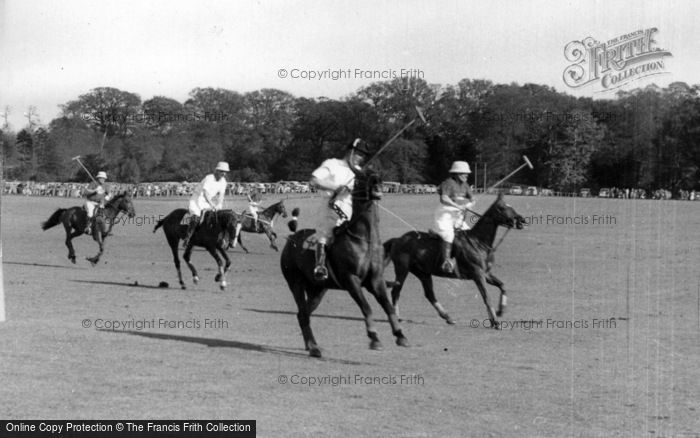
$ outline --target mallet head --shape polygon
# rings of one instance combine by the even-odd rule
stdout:
[[[427,124],[427,121],[420,107],[416,106],[415,105],[415,109],[416,111],[418,116],[424,124]]]
[[[534,167],[530,161],[527,157],[528,156],[523,155],[523,158],[528,167],[532,170]]]

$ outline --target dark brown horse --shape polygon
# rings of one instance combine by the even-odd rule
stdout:
[[[270,247],[278,251],[276,243],[277,234],[273,231],[273,221],[279,213],[284,219],[288,216],[283,199],[258,213],[258,217],[257,224],[249,212],[245,211],[238,215],[238,225],[235,234],[235,238],[231,241],[230,246],[235,248],[236,243],[240,244],[242,249],[247,253],[250,251],[242,244],[240,233],[242,231],[253,233],[265,233],[270,241]]]
[[[317,307],[328,289],[346,289],[363,312],[371,349],[380,349],[381,345],[375,328],[371,309],[362,291],[363,286],[375,297],[387,315],[398,346],[408,346],[408,342],[403,334],[393,307],[389,299],[383,276],[383,250],[378,230],[378,215],[376,203],[381,197],[381,182],[377,176],[369,173],[357,173],[352,196],[353,200],[353,214],[350,220],[341,226],[335,234],[334,241],[327,252],[327,267],[330,273],[329,278],[321,283],[314,280],[315,250],[307,248],[306,241],[315,231],[311,229],[300,230],[289,238],[281,254],[281,266],[283,274],[291,290],[298,308],[297,318],[302,331],[305,347],[313,357],[321,357],[321,351],[316,342],[310,326],[310,316]]]
[[[225,275],[230,270],[231,263],[225,249],[226,244],[233,238],[237,221],[235,213],[231,210],[220,210],[215,212],[207,211],[201,222],[197,227],[185,250],[183,257],[191,271],[195,285],[200,281],[195,267],[190,261],[192,250],[194,246],[204,247],[216,261],[218,266],[218,272],[214,280],[220,283],[220,289],[224,291],[227,285]],[[186,289],[182,276],[178,249],[179,241],[185,238],[187,230],[187,224],[183,219],[187,213],[187,209],[180,208],[173,211],[162,219],[158,221],[153,231],[154,233],[162,226],[173,255],[173,259],[177,270],[179,282],[182,289]],[[220,258],[219,253],[223,257],[224,261]]]
[[[436,298],[433,286],[432,276],[436,276],[474,281],[486,306],[492,328],[500,328],[496,316],[500,317],[505,312],[507,297],[503,283],[490,272],[494,262],[493,243],[499,226],[522,229],[526,222],[513,208],[504,202],[503,195],[499,194],[497,199],[482,216],[471,230],[463,231],[455,231],[453,254],[457,262],[456,274],[445,274],[440,267],[441,262],[440,237],[432,233],[420,232],[409,232],[398,238],[391,239],[384,243],[385,257],[385,265],[393,261],[396,278],[392,290],[392,301],[397,310],[401,290],[408,273],[414,274],[421,282],[426,297],[445,321],[450,324],[455,323]],[[485,282],[498,287],[501,293],[498,311],[495,314],[489,303]]]
[[[124,192],[117,195],[106,203],[104,209],[96,209],[93,226],[91,228],[93,240],[97,242],[99,246],[99,253],[93,257],[86,258],[95,267],[104,251],[104,240],[109,235],[119,213],[124,212],[131,218],[135,217],[135,212],[131,198],[129,194]],[[65,243],[69,250],[68,257],[72,263],[76,264],[76,258],[74,249],[71,241],[74,238],[84,234],[87,224],[87,213],[83,206],[76,206],[66,209],[60,208],[55,211],[48,220],[41,224],[42,230],[47,230],[61,223],[63,224],[66,232],[66,238]]]

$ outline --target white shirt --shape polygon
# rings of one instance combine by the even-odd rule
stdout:
[[[200,209],[210,209],[211,205],[207,201],[205,197],[205,193],[217,209],[221,209],[223,207],[223,203],[227,182],[223,176],[218,182],[213,174],[208,174],[196,187],[192,196],[191,199]],[[214,198],[218,195],[217,199]]]
[[[344,185],[349,187],[350,191],[338,195],[335,202],[349,218],[352,214],[352,201],[351,192],[354,186],[354,181],[355,175],[346,160],[342,159],[327,159],[312,174],[319,184],[330,189],[335,190]],[[323,190],[322,193],[325,199],[324,202],[327,204],[329,198],[333,195],[333,191]]]

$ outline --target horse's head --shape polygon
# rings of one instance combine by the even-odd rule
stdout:
[[[111,205],[119,211],[126,212],[129,218],[133,218],[135,215],[135,210],[132,201],[132,199],[128,192],[121,192],[109,201],[108,205]]]
[[[368,170],[360,172],[355,172],[355,180],[352,193],[353,204],[354,204],[353,208],[356,208],[356,206],[363,205],[369,202],[382,199],[382,193],[383,195],[381,178],[375,172]]]
[[[230,242],[234,241],[236,234],[236,228],[239,221],[239,216],[234,213],[233,210],[220,210],[216,212],[218,215],[223,216],[221,219],[222,220],[223,228],[228,236]]]
[[[515,211],[513,207],[507,204],[504,200],[503,193],[499,193],[497,199],[484,216],[487,214],[491,215],[496,224],[500,226],[504,226],[508,228],[512,228],[523,229],[524,225],[527,223],[525,219]]]
[[[279,214],[284,218],[287,218],[288,216],[284,202],[284,200],[282,200],[275,204],[276,207],[275,212]]]

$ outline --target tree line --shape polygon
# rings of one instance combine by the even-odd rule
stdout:
[[[373,83],[340,100],[298,97],[274,88],[244,93],[218,88],[195,88],[184,103],[159,95],[143,102],[137,94],[113,88],[96,88],[61,106],[61,114],[44,127],[32,122],[15,134],[6,123],[0,133],[6,179],[49,181],[85,181],[89,178],[70,158],[79,154],[90,171],[107,170],[111,180],[132,183],[147,181],[199,181],[217,161],[226,160],[231,166],[230,180],[247,182],[293,180],[305,181],[323,158],[338,156],[352,139],[360,136],[377,148],[415,117],[414,105],[423,108],[428,124],[414,123],[375,163],[384,180],[405,183],[437,183],[444,178],[452,160],[464,160],[486,166],[489,183],[495,182],[520,164],[523,153],[535,164],[535,170],[518,174],[518,183],[568,191],[583,187],[630,187],[678,189],[700,189],[700,86],[676,82],[663,89],[652,85],[636,90],[619,92],[613,99],[576,98],[539,84],[496,84],[487,80],[461,80],[457,85],[435,86],[417,78],[398,78],[391,81]]]

